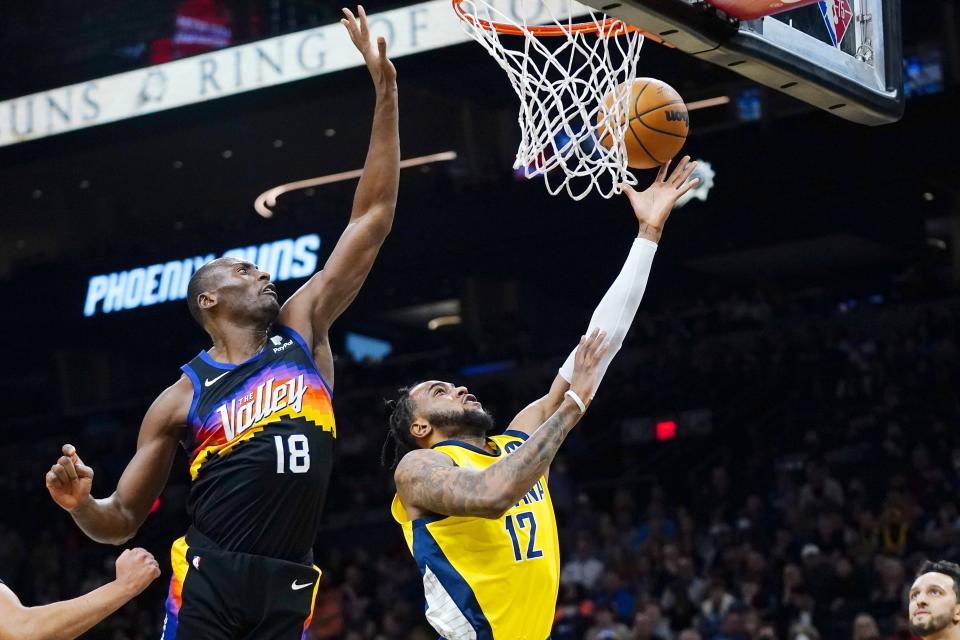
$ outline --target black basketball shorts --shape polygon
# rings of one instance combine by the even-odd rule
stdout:
[[[173,575],[167,600],[162,640],[301,640],[310,622],[321,573],[316,566],[248,554],[223,551],[192,527],[186,535],[174,542],[171,551]]]

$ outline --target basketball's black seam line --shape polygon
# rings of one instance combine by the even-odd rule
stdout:
[[[643,126],[652,131],[656,132],[673,137],[682,138],[689,137],[685,135],[673,133],[655,128],[645,123],[641,118],[635,119],[640,122]]]
[[[632,118],[628,123],[628,128],[636,141],[640,146],[643,151],[647,154],[649,158],[655,162],[658,160],[651,154],[642,141],[632,126]]]
[[[661,104],[642,113],[637,113],[633,116],[638,119],[646,115],[664,107],[673,105],[678,104],[683,104],[683,100],[678,100],[670,102]],[[636,111],[636,107],[634,110]]]
[[[641,88],[637,95],[634,99],[633,110],[636,114],[638,104],[643,93],[646,89],[651,84],[648,80]]]
[[[661,165],[664,164],[658,160],[646,147],[634,129],[633,130],[632,124],[628,123],[628,127],[635,139],[642,149],[654,163]]]

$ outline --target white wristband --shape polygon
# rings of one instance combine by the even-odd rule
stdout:
[[[582,415],[586,410],[586,405],[576,392],[569,388],[564,395],[573,401],[578,407]]]

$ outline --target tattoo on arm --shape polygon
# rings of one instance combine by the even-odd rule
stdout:
[[[396,476],[398,491],[405,504],[443,515],[497,518],[521,499],[547,470],[565,438],[581,417],[578,409],[570,400],[565,400],[557,411],[542,424],[525,443],[503,459],[481,471],[466,469],[450,465],[442,454],[428,450],[415,451],[405,457],[397,469]]]

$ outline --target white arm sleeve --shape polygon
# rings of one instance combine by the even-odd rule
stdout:
[[[595,394],[608,366],[621,347],[624,339],[633,321],[646,288],[658,244],[646,239],[637,238],[633,244],[622,270],[604,296],[591,317],[587,334],[598,328],[606,332],[610,347],[601,365],[596,387],[591,395]],[[559,375],[568,382],[572,380],[576,350],[573,350],[559,371]]]

